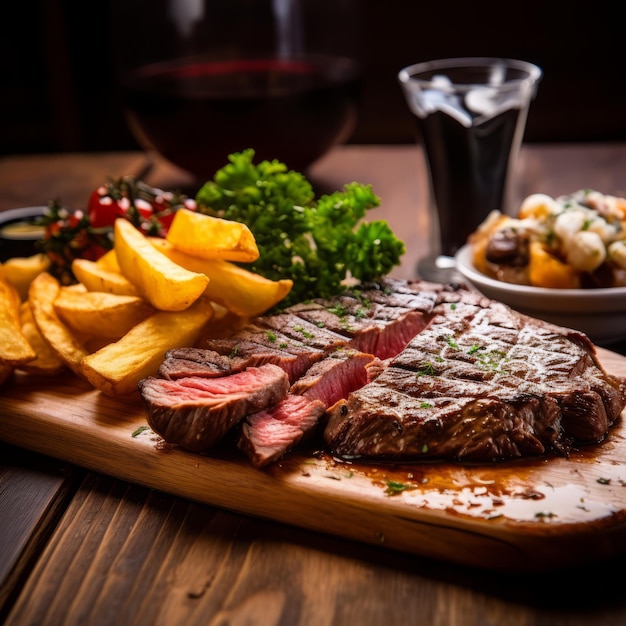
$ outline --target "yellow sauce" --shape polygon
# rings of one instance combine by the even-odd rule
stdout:
[[[43,227],[27,221],[21,221],[12,223],[0,228],[0,237],[8,239],[35,239],[43,237],[44,231]]]

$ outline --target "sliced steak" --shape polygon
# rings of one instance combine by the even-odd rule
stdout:
[[[314,349],[329,353],[348,344],[348,339],[343,335],[328,329],[324,325],[308,321],[288,311],[274,315],[261,317],[256,321],[259,325],[269,330]]]
[[[168,351],[159,369],[159,376],[172,380],[188,376],[214,377],[223,376],[242,371],[250,367],[258,367],[269,363],[277,365],[285,371],[291,381],[299,378],[317,361],[324,356],[324,352],[305,347],[291,351],[250,341],[237,336],[229,339],[218,339],[211,342],[212,349],[204,348],[181,348]]]
[[[196,376],[206,378],[215,378],[242,371],[248,366],[256,366],[262,364],[257,361],[250,363],[244,359],[234,359],[220,354],[214,351],[197,348],[178,348],[167,351],[163,362],[159,368],[158,373],[159,377],[171,380]]]
[[[139,388],[148,408],[150,426],[166,440],[200,452],[209,449],[230,430],[240,436],[238,444],[258,468],[283,456],[318,426],[328,450],[337,457],[393,460],[446,459],[489,462],[550,453],[567,455],[573,446],[602,441],[626,405],[626,381],[607,374],[599,363],[593,344],[581,333],[527,317],[464,287],[413,281],[387,280],[345,293],[336,298],[299,304],[278,314],[263,316],[228,337],[208,339],[201,348],[169,351],[157,377],[142,381]]]
[[[490,398],[478,399],[460,396],[414,397],[375,382],[350,395],[348,402],[341,402],[334,406],[324,434],[325,440],[333,453],[344,458],[380,458],[390,460],[440,458],[471,460],[490,460],[512,458],[522,454],[535,455],[545,452],[545,440],[557,446],[558,428],[558,407],[554,401],[520,395],[507,400]],[[531,419],[537,412],[545,416],[540,430],[545,431],[541,440]]]
[[[291,386],[290,393],[306,396],[307,398],[320,400],[325,407],[329,407],[341,399],[347,398],[349,393],[365,385],[369,379],[367,369],[374,359],[372,355],[349,350],[338,350],[326,358],[316,363],[308,370],[306,374]]]
[[[364,299],[345,296],[333,301],[324,300],[296,305],[290,308],[290,312],[319,327],[323,327],[335,333],[346,337],[349,346],[356,350],[372,354],[381,359],[396,355],[405,347],[410,339],[423,330],[428,322],[422,312],[397,306],[389,306]]]
[[[206,348],[226,357],[233,362],[242,359],[250,365],[260,365],[266,363],[274,363],[286,371],[291,382],[295,381],[306,372],[311,365],[325,356],[325,351],[312,347],[272,329],[250,324],[229,338],[213,339],[207,341]]]
[[[598,362],[593,345],[584,335],[529,318],[476,294],[460,291],[439,293],[430,325],[410,341],[405,350],[389,361],[387,366],[375,379],[332,407],[324,434],[324,441],[335,454],[346,457],[429,458],[448,458],[478,461],[493,461],[551,452],[566,453],[573,443],[581,444],[602,441],[612,423],[619,418],[626,402],[624,382],[606,373]]]
[[[247,416],[242,425],[242,429],[238,444],[239,448],[246,454],[255,467],[260,468],[278,460],[309,436],[315,429],[326,408],[320,400],[310,400],[304,396],[288,395],[285,399],[267,410]]]
[[[287,396],[289,385],[287,374],[279,366],[268,364],[228,376],[216,378],[189,377],[175,380],[153,377],[142,380],[139,384],[139,389],[147,410],[148,422],[151,428],[167,442],[179,445],[191,451],[201,452],[209,450],[236,424],[247,415],[272,407]]]

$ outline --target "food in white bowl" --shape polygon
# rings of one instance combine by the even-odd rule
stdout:
[[[553,198],[545,194],[532,194],[522,202],[517,218],[493,211],[468,239],[472,247],[473,265],[484,274],[500,281],[537,287],[560,289],[589,289],[626,286],[626,199],[590,190],[580,190],[570,195]]]
[[[531,194],[522,203],[517,218],[493,211],[470,237],[467,244],[456,255],[457,271],[470,283],[486,296],[500,301],[523,313],[584,332],[598,345],[608,345],[626,338],[626,199],[590,190],[580,190],[570,195],[553,198],[544,194]]]

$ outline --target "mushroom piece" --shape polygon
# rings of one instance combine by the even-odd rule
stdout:
[[[487,261],[498,264],[516,266],[524,266],[528,264],[529,258],[529,234],[525,231],[513,228],[505,228],[500,230],[495,231],[489,238],[485,253]]]

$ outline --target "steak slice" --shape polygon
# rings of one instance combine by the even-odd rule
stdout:
[[[187,348],[173,349],[167,352],[158,372],[159,376],[172,380],[189,376],[197,376],[209,378],[224,376],[242,371],[250,367],[258,367],[270,363],[277,365],[286,372],[290,380],[295,380],[307,371],[311,365],[323,357],[323,352],[307,348],[295,353],[278,348],[266,346],[243,339],[233,338],[214,340],[211,346],[216,349]]]
[[[215,378],[242,371],[249,366],[257,366],[263,364],[257,361],[249,363],[247,359],[232,359],[214,351],[197,348],[176,348],[166,352],[164,359],[158,371],[158,376],[170,380],[175,380],[195,376],[205,378]]]
[[[545,452],[547,442],[557,446],[559,413],[556,402],[535,397],[511,395],[508,399],[439,396],[416,398],[381,384],[377,381],[351,394],[348,401],[340,402],[333,408],[323,437],[334,454],[347,459],[361,458],[410,459],[444,458],[475,461],[513,458],[522,455],[537,455]],[[544,420],[536,426],[532,418],[540,413]]]
[[[253,368],[228,376],[217,378],[190,377],[171,380],[155,377],[147,378],[139,382],[139,390],[147,410],[148,425],[168,443],[176,444],[191,451],[202,452],[209,450],[236,424],[247,415],[258,412],[274,405],[286,397],[289,386],[287,374],[279,366],[269,364]]]
[[[331,406],[341,399],[346,398],[350,392],[359,388],[366,384],[369,379],[367,369],[374,359],[373,355],[358,352],[351,350],[338,350],[312,366],[305,375],[293,384],[290,389],[291,394],[303,395],[310,399],[320,400],[326,408]]]
[[[304,396],[289,395],[283,400],[267,410],[247,416],[243,424],[238,446],[248,457],[253,465],[258,468],[264,467],[278,460],[309,436],[315,429],[326,408],[320,400],[310,400]]]
[[[288,311],[285,312],[262,317],[257,320],[258,324],[273,332],[278,333],[292,341],[296,341],[308,347],[328,353],[348,345],[348,340],[345,336],[324,327],[324,325],[308,321]]]
[[[349,346],[356,350],[372,354],[381,359],[385,359],[399,353],[407,344],[410,339],[423,330],[427,323],[423,312],[396,306],[390,306],[360,298],[345,296],[334,301],[322,300],[295,305],[288,310],[302,319],[346,337]]]
[[[325,352],[318,348],[312,347],[272,329],[250,324],[229,338],[211,339],[206,342],[206,348],[228,358],[231,363],[244,359],[248,365],[260,365],[266,363],[273,363],[280,366],[288,375],[292,383],[306,372],[311,365],[325,356]]]
[[[476,461],[492,461],[553,452],[566,454],[572,445],[601,441],[626,404],[624,381],[605,373],[597,358],[593,345],[584,335],[524,316],[503,305],[469,292],[442,292],[438,293],[431,323],[370,382],[330,409],[323,438],[331,451],[342,457],[446,458]]]

